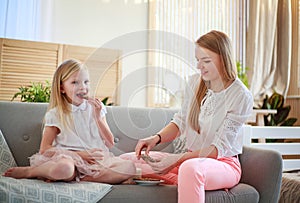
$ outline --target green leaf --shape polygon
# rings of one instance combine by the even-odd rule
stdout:
[[[268,95],[266,95],[263,101],[262,108],[263,109],[269,109],[268,106],[269,105],[268,102]]]
[[[277,125],[281,123],[287,118],[291,108],[291,106],[287,106],[282,108],[277,109],[277,114],[274,115],[274,123]]]
[[[281,95],[275,92],[275,93],[272,94],[268,101],[268,102],[271,106],[271,109],[275,109],[282,108],[283,106],[284,101],[284,97]]]
[[[245,86],[249,88],[248,80],[246,72],[247,69],[248,71],[248,67],[243,68],[242,64],[238,61],[236,63],[238,78],[243,82]]]
[[[286,120],[279,126],[293,126],[294,124],[295,122],[296,124],[297,118],[290,118]]]
[[[109,98],[110,97],[106,97],[104,98],[103,98],[101,102],[105,105],[106,105]]]

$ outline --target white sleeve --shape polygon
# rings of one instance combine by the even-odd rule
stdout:
[[[48,126],[53,126],[59,128],[61,131],[61,128],[62,130],[61,125],[57,116],[56,111],[55,109],[53,109],[49,110],[45,115],[45,119],[44,117],[45,123],[45,127]]]
[[[242,127],[248,118],[251,114],[253,109],[253,99],[251,93],[247,92],[243,93],[244,92],[239,92],[233,100],[232,104],[222,124],[218,130],[217,130],[215,138],[212,143],[218,150],[218,157],[227,157],[236,155],[242,152],[243,141],[242,132]]]

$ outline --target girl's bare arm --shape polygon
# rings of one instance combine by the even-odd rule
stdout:
[[[107,147],[110,148],[114,145],[114,138],[112,133],[108,125],[105,117],[100,118],[96,119],[96,120],[98,127],[99,132],[102,139],[104,140]]]
[[[57,127],[51,126],[46,126],[44,130],[44,131],[41,142],[40,147],[40,153],[44,153],[47,150],[51,148],[52,148],[52,144],[54,140],[59,133],[60,131]]]

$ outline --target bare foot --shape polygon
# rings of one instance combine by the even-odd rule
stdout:
[[[30,171],[31,167],[15,167],[8,169],[3,175],[7,177],[18,178],[16,179],[26,178],[30,178]]]
[[[121,183],[122,184],[131,184],[129,185],[135,184],[135,183],[132,178],[130,178],[126,180]]]

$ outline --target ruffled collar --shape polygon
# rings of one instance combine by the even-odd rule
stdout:
[[[85,111],[87,107],[87,101],[85,101],[78,106],[71,104],[70,103],[71,109],[71,111],[74,112],[81,111]]]

